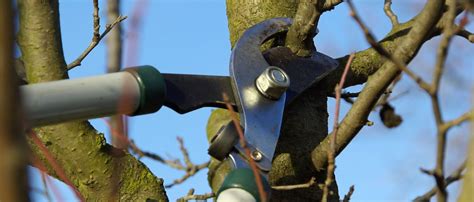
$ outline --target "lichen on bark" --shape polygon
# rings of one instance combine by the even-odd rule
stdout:
[[[79,121],[43,127],[34,129],[38,136],[64,171],[66,175],[86,200],[95,201],[106,201],[112,199],[127,201],[143,201],[147,200],[168,201],[163,185],[163,181],[152,174],[146,166],[124,150],[116,149],[106,143],[103,135],[99,133],[86,121]],[[58,0],[18,0],[20,29],[18,36],[18,40],[29,83],[35,83],[68,78],[62,47],[58,4]],[[33,154],[39,158],[47,168],[49,174],[57,177],[56,173],[49,165],[43,154],[30,139],[30,144]],[[117,192],[112,192],[114,186],[111,182],[117,182],[118,188]]]
[[[269,180],[271,185],[283,185],[304,183],[308,181],[311,177],[316,176],[319,182],[325,181],[325,173],[319,173],[314,170],[311,164],[310,155],[312,149],[317,146],[322,139],[327,135],[327,103],[326,92],[320,89],[324,89],[321,85],[319,90],[314,89],[309,93],[305,93],[297,99],[289,106],[286,109],[281,135],[278,143],[271,171],[269,174]],[[288,1],[266,0],[245,2],[237,0],[227,0],[227,13],[229,24],[230,39],[232,47],[244,30],[257,23],[270,18],[279,17],[293,17],[297,9],[297,5],[296,1]],[[274,190],[272,193],[272,201],[286,201],[313,200],[321,198],[321,190],[317,187],[313,187],[286,191],[278,191]],[[228,171],[228,165],[221,166],[219,163],[214,161],[210,166],[208,178],[214,191],[219,188],[221,179],[215,180],[215,176],[222,178]],[[208,137],[213,136],[221,124],[230,120],[230,116],[225,116],[224,110],[215,110],[210,117],[208,124]],[[338,200],[337,185],[333,185],[331,199]]]

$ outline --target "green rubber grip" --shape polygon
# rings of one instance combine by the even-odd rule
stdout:
[[[252,170],[248,168],[240,168],[232,171],[227,175],[225,179],[217,193],[217,197],[222,192],[227,189],[232,188],[237,188],[242,189],[251,194],[257,201],[257,202],[261,202],[260,199],[261,199],[260,195],[258,191],[258,187],[255,180],[255,176]],[[261,175],[260,174],[262,181],[263,185],[266,192],[268,193],[270,187],[268,183],[265,178]]]
[[[141,115],[146,114],[153,113],[159,110],[163,105],[165,101],[166,95],[166,86],[165,81],[163,76],[157,69],[152,66],[148,65],[126,68],[125,71],[129,72],[136,78],[140,88],[140,98],[139,105],[137,109],[131,116]]]

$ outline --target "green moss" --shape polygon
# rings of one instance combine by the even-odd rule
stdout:
[[[320,182],[325,179],[323,174],[315,172],[313,169],[310,156],[311,152],[327,134],[327,100],[324,85],[306,92],[291,105],[287,107],[280,137],[272,168],[269,176],[271,185],[284,185],[302,183],[307,182],[311,177],[316,176]],[[296,12],[297,5],[295,1],[265,0],[249,1],[231,0],[227,0],[227,14],[228,18],[231,44],[233,45],[245,29],[263,20],[275,17],[292,17]],[[272,201],[318,201],[321,197],[321,191],[317,188],[312,187],[307,189],[301,189],[289,191],[272,191]],[[223,179],[230,169],[230,165],[228,161],[220,162],[212,159],[209,168],[208,179],[211,186],[214,191],[218,189]],[[207,127],[207,137],[209,141],[220,127],[230,119],[226,110],[214,110],[210,116]],[[334,194],[330,199],[338,199],[337,188],[335,184],[332,188]]]
[[[85,122],[72,122],[48,126],[35,129],[38,136],[47,146],[51,155],[62,169],[67,177],[87,201],[107,201],[114,197],[126,201],[144,201],[148,199],[153,199],[157,201],[168,201],[165,193],[162,180],[153,175],[149,169],[130,154],[114,148],[107,144],[104,135],[97,132],[89,123]],[[59,20],[58,1],[32,1],[20,0],[18,2],[20,21],[20,29],[18,39],[29,83],[34,83],[67,78],[66,66],[63,55]],[[44,154],[30,138],[28,141],[34,154],[46,167],[49,174],[57,177],[56,173],[51,167]],[[118,195],[113,196],[112,185],[118,185]]]

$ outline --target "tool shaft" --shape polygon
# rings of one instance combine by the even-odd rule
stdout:
[[[130,116],[152,113],[158,111],[163,104],[166,96],[166,87],[164,79],[160,72],[153,67],[145,65],[145,66],[134,67],[125,69],[125,71],[103,75],[76,79],[55,81],[21,86],[20,90],[23,101],[22,105],[28,127],[35,127],[77,120],[83,120],[102,117],[118,114],[132,115]]]
[[[107,116],[115,114],[131,114],[138,108],[140,99],[140,87],[135,77],[130,72],[119,72],[110,74],[84,78],[68,80],[64,80],[28,85],[20,87],[24,111],[27,118],[27,122],[30,127],[46,125],[75,120],[82,120]]]

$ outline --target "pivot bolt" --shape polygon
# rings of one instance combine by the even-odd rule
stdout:
[[[275,66],[269,66],[262,74],[257,77],[256,82],[256,86],[259,92],[266,97],[270,99],[277,100],[281,97],[284,92],[286,91],[290,84],[290,80],[287,74],[281,69]]]
[[[255,149],[252,153],[251,151],[251,158],[256,161],[258,162],[259,161],[263,158],[263,155],[261,154],[262,153],[256,150]]]

